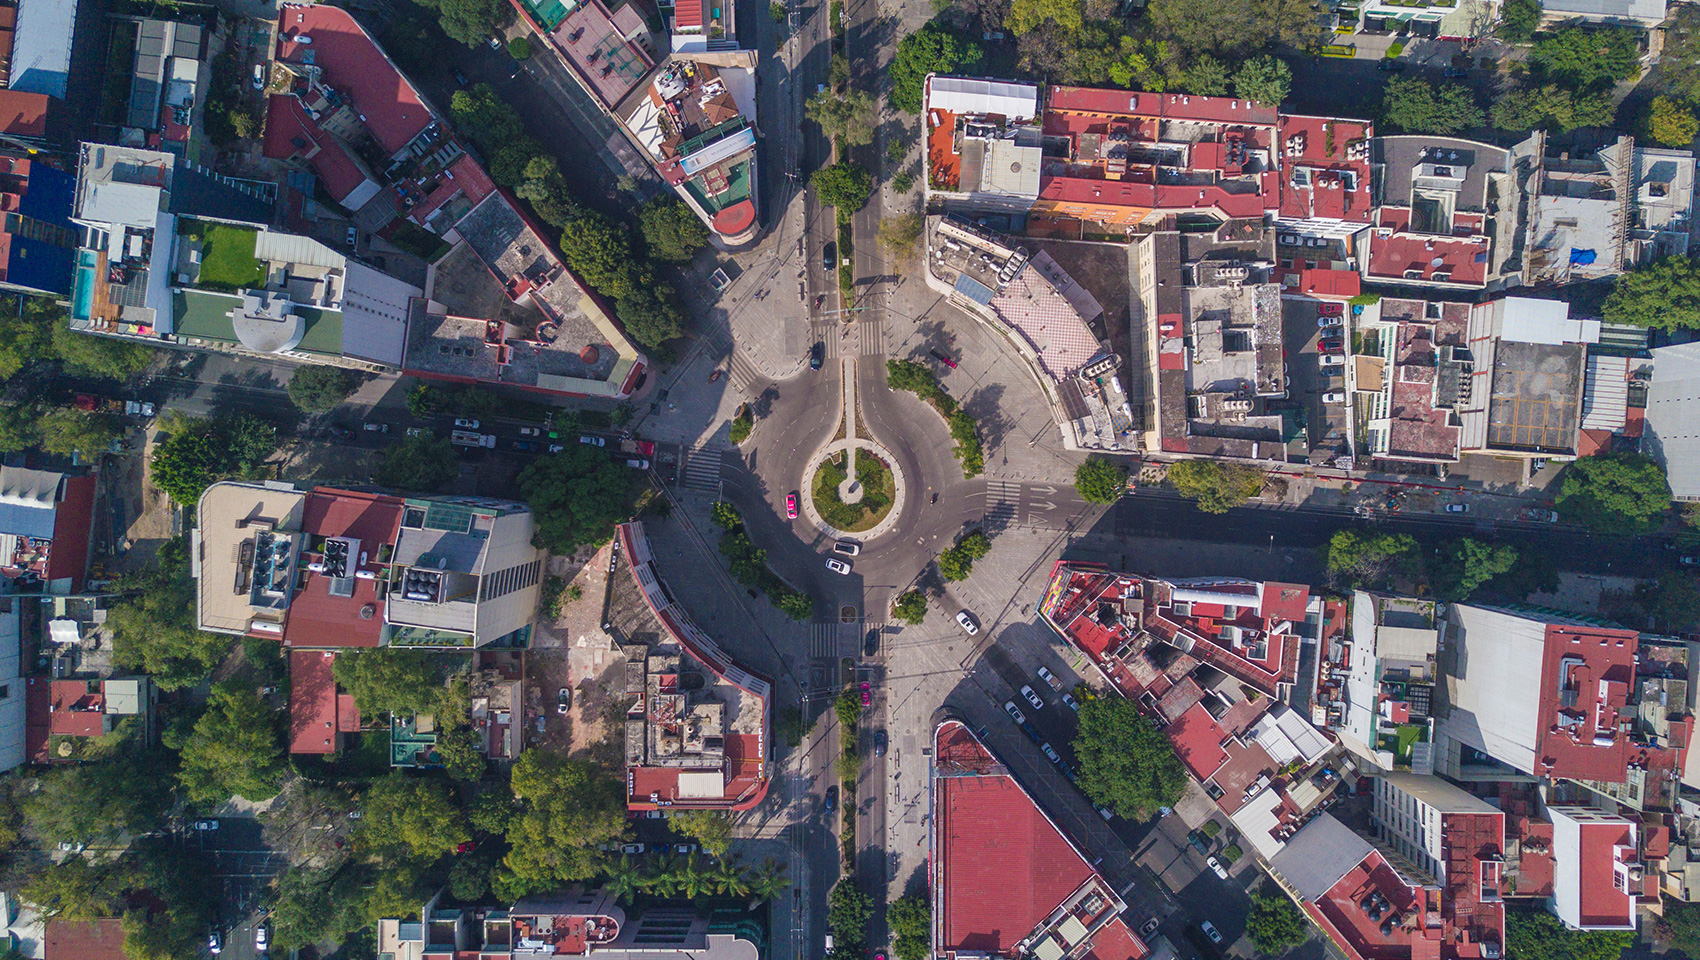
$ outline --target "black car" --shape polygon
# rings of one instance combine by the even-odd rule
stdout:
[[[830,271],[834,269],[836,262],[836,247],[835,243],[829,242],[823,247],[822,257],[823,270]]]
[[[329,428],[332,435],[338,439],[348,441],[354,439],[354,433],[350,428],[336,423]]]
[[[811,370],[820,370],[822,366],[824,358],[824,342],[817,342],[811,347],[809,365]]]
[[[878,649],[879,629],[869,630],[866,636],[864,646],[864,656],[871,657],[875,655]]]
[[[828,788],[825,795],[824,807],[824,811],[829,814],[835,812],[838,806],[838,787],[835,785]]]
[[[1377,69],[1382,72],[1399,73],[1403,73],[1406,67],[1405,61],[1392,58],[1384,58],[1378,62]]]
[[[881,729],[875,731],[874,738],[874,755],[877,757],[882,757],[886,754],[888,746],[887,736],[885,730]]]

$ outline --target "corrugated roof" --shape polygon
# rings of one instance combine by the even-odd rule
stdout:
[[[32,470],[20,467],[0,466],[0,533],[51,540],[54,532],[57,492],[63,475],[55,472]]]
[[[1039,91],[1036,85],[968,78],[934,76],[930,82],[927,105],[959,114],[999,115],[1016,120],[1032,119],[1037,113]]]

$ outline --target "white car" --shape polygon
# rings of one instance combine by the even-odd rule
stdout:
[[[1061,681],[1044,666],[1039,666],[1036,671],[1037,675],[1048,685],[1054,690],[1061,690]]]
[[[209,935],[207,947],[209,954],[218,955],[222,952],[222,940],[221,936],[217,931],[213,931]]]
[[[564,445],[558,444],[551,444],[548,448],[548,452],[552,454],[559,453],[565,449]]]
[[[405,430],[408,437],[416,437],[429,435],[429,429],[424,427],[410,427]]]
[[[860,554],[861,546],[858,542],[850,540],[840,540],[835,543],[833,547],[833,552],[846,556],[854,557]]]
[[[1020,690],[1021,695],[1037,710],[1044,708],[1044,702],[1033,689],[1031,686],[1023,686]]]
[[[453,422],[454,427],[475,430],[480,427],[480,422],[478,419],[464,418],[456,418]]]
[[[1011,700],[1005,702],[1004,707],[1005,711],[1017,725],[1025,724],[1026,720],[1025,716],[1018,706]]]
[[[255,927],[255,947],[258,952],[266,952],[269,945],[269,939],[268,930],[265,924],[261,923]]]
[[[1320,366],[1325,368],[1343,366],[1345,362],[1343,354],[1318,354],[1318,362]]]
[[[582,435],[579,439],[579,443],[599,447],[603,447],[607,444],[605,438],[597,436],[587,435]]]
[[[1043,742],[1040,744],[1043,754],[1054,763],[1061,763],[1061,758],[1048,742]]]
[[[1078,714],[1081,708],[1077,700],[1070,694],[1065,692],[1061,694],[1061,699],[1065,705]]]
[[[1445,505],[1445,512],[1449,513],[1460,514],[1466,513],[1470,510],[1468,504],[1462,503],[1456,503]]]
[[[1216,944],[1221,944],[1223,939],[1221,934],[1213,924],[1208,919],[1200,922],[1200,928],[1211,941]]]
[[[252,81],[253,90],[263,90],[266,78],[266,69],[264,64],[256,63],[253,68]]]
[[[973,617],[965,610],[958,612],[955,618],[957,623],[971,636],[978,634],[979,627]]]
[[[1321,399],[1323,403],[1336,405],[1345,403],[1345,393],[1342,391],[1330,391],[1322,395]]]
[[[520,427],[517,432],[521,437],[536,437],[541,435],[541,428],[533,427]]]
[[[1225,866],[1214,856],[1210,856],[1207,861],[1210,868],[1220,879],[1225,880],[1229,879],[1229,874]],[[1211,937],[1216,942],[1221,942],[1217,937]]]
[[[390,426],[386,423],[380,423],[369,422],[362,424],[365,431],[388,434]]]
[[[214,831],[218,830],[220,826],[220,822],[215,819],[198,820],[194,824],[194,829],[198,831]]]
[[[851,573],[851,568],[849,564],[836,558],[829,558],[824,562],[828,570],[841,575],[847,575]]]
[[[1343,326],[1343,317],[1336,315],[1331,316],[1319,316],[1316,321],[1316,324],[1319,329],[1326,329]]]

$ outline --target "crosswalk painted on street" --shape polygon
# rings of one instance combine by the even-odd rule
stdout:
[[[835,621],[811,623],[811,657],[835,659],[845,656],[859,656],[863,637],[870,630],[883,631],[884,623],[880,621],[859,620],[848,623]]]
[[[864,357],[883,357],[887,355],[887,321],[881,320],[863,320],[858,323],[858,334],[860,338],[860,355]]]
[[[729,380],[732,387],[739,392],[749,391],[753,384],[764,378],[750,359],[740,352],[734,351],[729,359]]]
[[[811,623],[811,657],[834,659],[839,656],[839,629],[842,625],[835,622]]]
[[[723,461],[723,452],[717,449],[697,448],[687,452],[683,472],[682,484],[685,488],[718,492],[720,486]]]
[[[1015,524],[1019,518],[1022,490],[1020,482],[993,478],[987,480],[986,499],[983,513],[988,522]]]

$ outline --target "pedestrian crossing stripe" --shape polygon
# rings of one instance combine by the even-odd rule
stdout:
[[[720,451],[698,448],[688,452],[684,469],[683,484],[686,488],[714,491],[718,491],[721,481],[722,455]]]

